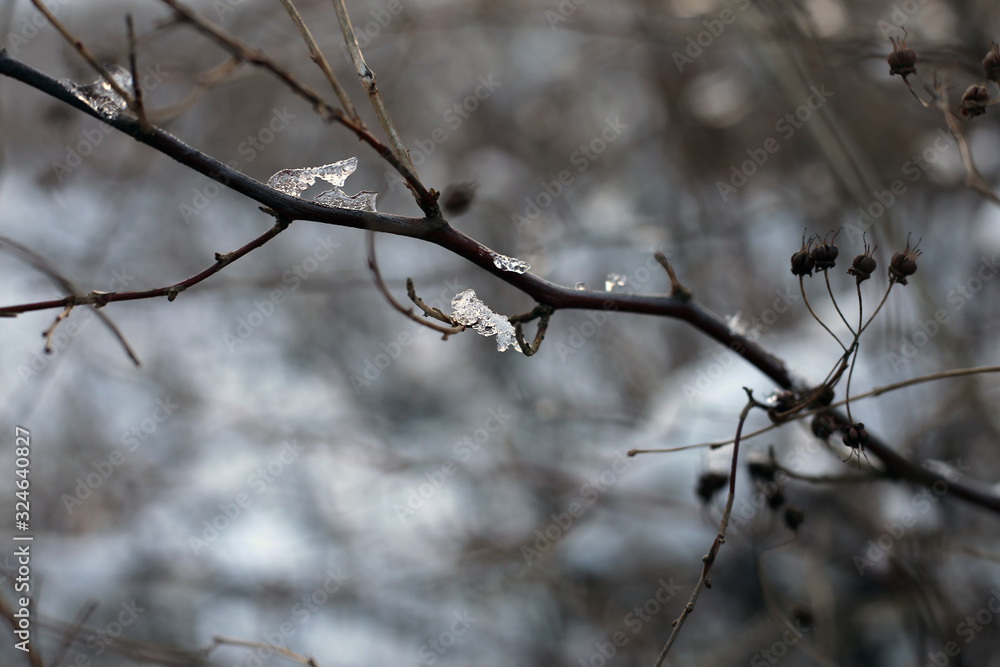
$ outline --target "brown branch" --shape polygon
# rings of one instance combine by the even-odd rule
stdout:
[[[654,667],[661,667],[670,649],[675,642],[685,622],[693,611],[698,598],[703,589],[711,587],[709,575],[717,556],[718,552],[725,540],[725,535],[735,498],[735,488],[737,472],[739,447],[742,430],[750,410],[756,407],[766,409],[766,406],[756,401],[753,397],[750,389],[744,387],[748,400],[740,414],[734,442],[729,479],[729,491],[724,511],[720,523],[718,532],[710,548],[709,552],[703,559],[703,571],[687,603],[679,616],[673,623],[673,629],[656,662]]]

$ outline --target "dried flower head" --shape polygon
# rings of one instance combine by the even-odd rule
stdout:
[[[968,118],[978,116],[984,114],[988,105],[990,100],[988,91],[984,85],[980,84],[973,84],[967,88],[962,97],[960,107],[963,115]]]
[[[917,57],[914,51],[906,46],[906,33],[904,28],[904,37],[897,41],[895,38],[889,37],[894,48],[887,58],[888,63],[890,66],[890,75],[900,75],[905,79],[908,75],[916,73],[915,64]]]
[[[890,261],[890,265],[888,270],[890,283],[899,283],[903,285],[907,285],[907,276],[913,275],[917,269],[916,258],[923,253],[919,249],[920,240],[911,250],[909,243],[909,236],[904,250],[893,255]]]
[[[852,264],[852,267],[848,269],[847,273],[855,276],[858,285],[871,277],[871,273],[876,269],[877,263],[872,255],[877,246],[871,248],[865,240],[864,243],[864,253],[855,257]]]
[[[805,276],[811,276],[815,261],[810,253],[813,240],[811,236],[807,244],[804,234],[801,249],[792,255],[791,260],[791,270],[793,274],[800,277]]]
[[[826,441],[836,429],[836,421],[831,413],[820,413],[815,415],[811,423],[811,429],[815,436]]]
[[[834,243],[837,233],[834,233],[830,239],[825,238],[821,241],[817,240],[816,244],[812,249],[810,254],[814,261],[816,270],[826,270],[834,267],[837,258],[839,254],[839,249]]]
[[[995,82],[1000,82],[1000,47],[994,42],[991,48],[982,62],[984,69],[986,78]]]

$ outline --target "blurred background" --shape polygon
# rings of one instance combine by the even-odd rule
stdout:
[[[288,665],[262,646],[213,645],[215,636],[285,646],[321,665],[652,665],[699,575],[726,496],[696,489],[729,468],[730,449],[624,456],[629,449],[680,447],[733,436],[747,386],[762,400],[775,388],[765,376],[682,322],[627,314],[558,312],[538,355],[526,358],[470,331],[445,340],[394,311],[372,286],[362,232],[300,221],[262,248],[176,298],[112,304],[104,309],[143,361],[138,369],[94,312],[78,307],[54,330],[51,355],[42,352],[56,309],[3,321],[0,349],[4,498],[14,498],[13,426],[31,430],[33,566],[39,644],[49,665]],[[946,80],[953,103],[982,75],[981,60],[1000,31],[994,3],[708,0],[535,2],[376,0],[348,3],[362,48],[423,183],[439,190],[476,183],[473,204],[450,223],[501,253],[529,261],[534,273],[561,284],[648,294],[670,291],[652,252],[663,251],[702,307],[726,317],[810,382],[820,382],[841,350],[808,313],[787,260],[806,236],[842,230],[830,289],[852,322],[859,306],[849,259],[875,243],[879,270],[861,289],[867,314],[880,302],[890,255],[922,238],[918,273],[896,287],[863,339],[851,387],[856,392],[941,370],[998,363],[1000,217],[995,206],[966,187],[960,155],[939,111],[922,107],[888,69],[889,38],[907,34],[923,81]],[[847,449],[815,438],[806,424],[790,424],[744,443],[731,528],[711,580],[667,662],[677,665],[1000,665],[1000,549],[996,516],[939,493],[885,481],[864,481]],[[193,275],[273,225],[257,205],[16,80],[0,79],[0,234],[34,250],[85,292],[159,288]],[[127,65],[124,14],[135,17],[146,105],[156,122],[185,142],[263,182],[278,170],[360,159],[345,191],[377,190],[380,212],[421,214],[396,174],[343,128],[324,124],[303,101],[259,69],[226,66],[228,55],[155,2],[50,0],[51,8],[103,62]],[[855,404],[853,416],[911,460],[1000,494],[998,385],[989,375],[919,385]],[[424,300],[449,312],[451,297],[470,287],[497,313],[524,313],[535,303],[463,260],[419,241],[382,236],[377,246],[385,280],[400,300],[410,276]],[[190,6],[334,99],[279,2],[216,0]],[[96,77],[28,1],[6,1],[0,11],[7,53],[59,79],[88,83]],[[371,129],[379,127],[350,68],[330,2],[299,1],[300,11]],[[8,252],[0,255],[0,303],[6,306],[64,296],[49,278]],[[962,124],[978,166],[989,183],[1000,180],[998,115],[992,111]],[[846,332],[820,278],[804,283],[814,311],[840,336]],[[831,482],[751,477],[746,463],[766,461],[769,446],[786,468]],[[2,664],[28,664],[5,625]],[[70,625],[87,612],[71,646],[59,651]],[[805,518],[794,532],[785,519],[790,506]],[[12,568],[13,542],[7,541],[0,562]],[[754,412],[747,429],[767,425],[765,414]]]

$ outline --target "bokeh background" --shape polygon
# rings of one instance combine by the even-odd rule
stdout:
[[[37,637],[48,664],[277,665],[284,660],[259,647],[212,645],[215,637],[281,644],[321,665],[652,665],[696,580],[722,511],[723,493],[705,501],[695,493],[700,477],[728,470],[729,449],[623,456],[631,448],[679,447],[733,436],[746,385],[763,399],[775,388],[762,374],[681,322],[619,313],[556,313],[540,353],[528,359],[470,331],[446,340],[395,312],[372,286],[363,233],[299,221],[269,244],[169,303],[164,299],[113,304],[105,309],[143,361],[137,369],[94,313],[78,308],[56,329],[48,356],[41,336],[58,312],[29,313],[2,323],[3,497],[13,499],[13,426],[30,429]],[[538,2],[375,0],[348,3],[366,57],[424,184],[439,190],[468,181],[478,185],[472,206],[451,224],[557,283],[603,289],[610,273],[627,278],[615,290],[665,294],[670,286],[651,254],[662,250],[701,305],[746,329],[799,375],[818,383],[838,358],[839,347],[808,314],[787,263],[804,235],[840,231],[841,266],[831,274],[832,292],[852,320],[858,306],[854,280],[842,272],[865,240],[877,245],[878,275],[862,287],[867,313],[882,298],[890,254],[922,237],[919,270],[906,288],[896,288],[863,339],[851,387],[858,392],[935,371],[998,363],[998,208],[965,187],[965,172],[940,112],[920,106],[884,61],[904,26],[925,81],[946,80],[953,100],[982,76],[980,61],[999,32],[994,3],[716,0]],[[669,659],[674,665],[1000,665],[999,517],[941,495],[890,482],[817,483],[783,478],[777,511],[746,468],[768,454],[802,474],[841,477],[865,474],[802,425],[791,424],[745,443],[733,523],[711,581]],[[141,289],[177,283],[261,233],[274,222],[251,202],[31,88],[0,79],[0,233],[38,253],[83,291]],[[127,64],[124,14],[135,15],[147,104],[159,124],[186,142],[262,181],[278,170],[360,158],[345,191],[376,190],[380,211],[418,216],[413,199],[385,163],[341,127],[324,125],[304,102],[259,69],[225,66],[229,56],[155,2],[50,0],[57,14],[103,62]],[[920,385],[856,404],[854,416],[912,460],[999,493],[1000,391],[990,375]],[[379,237],[382,274],[399,299],[410,276],[424,300],[446,309],[453,295],[471,287],[498,313],[528,312],[533,302],[457,257],[416,240]],[[279,2],[216,0],[190,6],[326,94],[325,82]],[[56,78],[88,83],[96,77],[29,2],[0,2],[7,52]],[[348,64],[330,3],[300,1],[298,7],[371,128],[378,126]],[[9,305],[63,296],[52,280],[8,252],[0,255],[0,304]],[[998,116],[992,111],[962,126],[988,182],[1000,181]],[[823,283],[813,277],[806,289],[817,315],[844,335]],[[4,627],[0,661],[27,665]],[[89,611],[71,646],[60,654],[67,627]],[[782,520],[786,505],[804,513],[796,534]],[[758,411],[747,428],[768,423]]]

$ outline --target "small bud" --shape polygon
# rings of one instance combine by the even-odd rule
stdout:
[[[903,285],[907,285],[907,276],[913,275],[917,271],[916,258],[923,253],[918,249],[919,245],[919,240],[915,247],[911,249],[908,240],[904,251],[898,252],[893,255],[890,261],[890,265],[888,270],[890,283],[899,283]]]
[[[904,37],[898,41],[894,38],[890,37],[893,48],[892,52],[888,56],[887,61],[890,66],[890,75],[900,75],[905,79],[908,75],[916,73],[915,64],[917,58],[916,53],[911,49],[906,46],[905,29],[904,32]]]
[[[847,273],[855,276],[858,285],[871,277],[871,273],[876,269],[877,263],[872,254],[876,248],[870,248],[866,241],[864,244],[864,253],[855,257],[852,264],[852,267],[848,269]]]
[[[963,114],[966,118],[978,116],[984,114],[989,102],[989,94],[985,86],[981,84],[972,84],[965,92],[962,97],[960,107]]]
[[[996,82],[1000,82],[1000,47],[994,42],[991,48],[982,62],[985,72],[986,79]]]
[[[453,215],[460,215],[468,210],[473,201],[477,185],[471,182],[466,182],[450,185],[446,189],[442,199],[442,206],[446,213]]]

